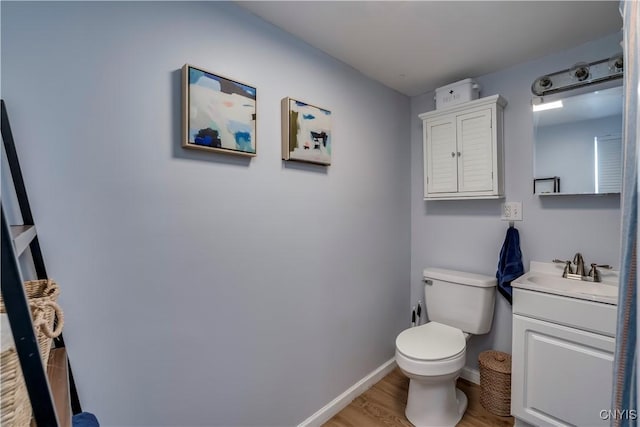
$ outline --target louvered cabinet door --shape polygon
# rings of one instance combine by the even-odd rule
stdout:
[[[458,192],[479,192],[492,191],[494,186],[493,173],[493,158],[494,160],[492,133],[492,110],[489,108],[456,116],[457,137],[458,185]]]
[[[449,118],[431,121],[426,123],[425,130],[426,134],[425,159],[426,170],[425,183],[425,197],[429,194],[458,192],[458,185],[456,137],[456,124],[453,116]]]

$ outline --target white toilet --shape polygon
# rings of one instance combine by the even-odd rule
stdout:
[[[396,340],[396,361],[400,369],[410,380],[407,404],[405,413],[409,421],[416,426],[454,426],[460,421],[467,407],[467,396],[455,387],[456,380],[465,365],[466,351],[466,342],[472,334],[486,334],[490,330],[494,311],[496,278],[488,276],[435,268],[424,269],[425,289],[425,299],[429,323],[408,329],[400,333]]]

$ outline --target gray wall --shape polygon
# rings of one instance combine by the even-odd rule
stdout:
[[[394,338],[408,323],[410,243],[409,99],[380,85],[230,3],[93,3],[2,3],[2,85],[49,272],[62,286],[61,303],[65,311],[65,337],[84,409],[97,413],[103,426],[293,425],[302,421],[394,355]],[[180,67],[187,62],[258,87],[257,156],[253,160],[180,149]],[[289,95],[331,109],[334,118],[333,163],[329,168],[280,161],[280,99]]]
[[[495,275],[499,253],[508,224],[500,220],[501,202],[508,201],[521,201],[523,205],[523,221],[515,224],[520,232],[523,260],[528,271],[529,261],[549,261],[554,258],[571,258],[576,251],[582,251],[586,262],[619,264],[620,226],[619,196],[566,196],[543,198],[532,195],[533,163],[533,122],[530,85],[537,76],[568,68],[578,61],[592,62],[612,55],[620,50],[620,33],[590,43],[498,72],[476,78],[481,86],[481,97],[499,93],[509,101],[504,114],[506,200],[454,201],[423,201],[422,130],[418,114],[435,108],[432,92],[411,98],[412,181],[411,199],[412,211],[411,293],[412,302],[423,298],[422,271],[427,265]],[[477,369],[477,354],[488,348],[511,352],[511,306],[498,294],[492,331],[486,335],[472,338],[468,345],[467,366]],[[456,76],[461,79],[469,76]]]

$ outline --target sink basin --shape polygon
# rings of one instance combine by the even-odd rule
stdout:
[[[526,289],[583,299],[611,304],[617,304],[618,294],[618,286],[610,281],[604,282],[593,282],[569,279],[555,276],[546,272],[530,271],[514,281],[514,287],[518,287]]]

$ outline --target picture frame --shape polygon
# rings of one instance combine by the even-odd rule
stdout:
[[[560,193],[560,178],[556,176],[552,177],[544,178],[535,178],[533,181],[533,194],[541,194]]]
[[[185,64],[182,69],[182,147],[187,148],[245,156],[257,156],[256,133],[256,88],[189,64]]]
[[[332,155],[332,111],[289,97],[284,97],[281,102],[282,116],[282,159],[286,161],[294,161],[310,163],[326,166],[331,165]]]

